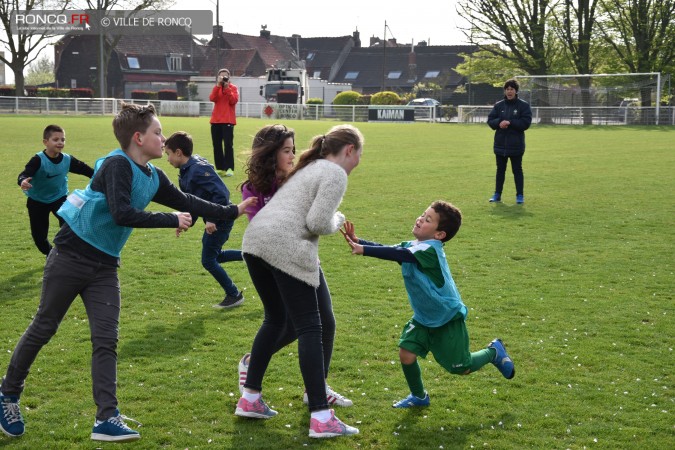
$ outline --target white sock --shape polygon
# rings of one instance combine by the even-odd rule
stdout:
[[[315,419],[322,423],[325,423],[330,420],[332,416],[331,411],[330,409],[324,409],[326,410],[315,411],[311,413],[311,418]]]
[[[261,393],[251,393],[244,391],[242,395],[243,398],[252,403],[257,401],[261,396]]]

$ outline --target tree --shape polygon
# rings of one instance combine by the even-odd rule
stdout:
[[[108,11],[113,9],[117,9],[139,11],[151,8],[161,9],[165,4],[172,2],[169,0],[74,0],[76,5],[82,9],[87,9],[101,11]],[[103,33],[99,37],[100,44],[97,49],[99,60],[98,74],[99,82],[97,88],[97,94],[101,97],[107,96],[107,80],[108,66],[111,55],[117,43],[122,35],[112,36],[109,41]]]
[[[70,0],[55,1],[47,0],[2,0],[0,4],[0,21],[4,27],[4,34],[0,34],[0,41],[8,50],[9,57],[5,56],[0,57],[0,61],[4,62],[13,72],[15,81],[15,95],[23,96],[25,84],[24,72],[25,68],[36,59],[44,48],[46,41],[52,35],[42,32],[20,32],[13,35],[11,24],[11,15],[13,11],[56,10],[63,10],[69,6]]]
[[[591,54],[592,32],[597,19],[596,14],[599,0],[563,0],[560,13],[553,16],[557,25],[556,31],[577,74],[589,74],[593,73]],[[580,87],[581,93],[582,106],[587,106],[591,104],[590,77],[578,77],[577,81]],[[583,109],[584,124],[592,124],[591,110]]]
[[[662,72],[672,70],[675,65],[675,0],[601,0],[602,9],[604,14],[604,20],[600,21],[599,25],[603,38],[631,73]],[[642,94],[642,106],[647,106],[651,104],[651,94],[646,90]]]
[[[44,55],[36,60],[29,66],[25,79],[26,85],[40,85],[52,83],[55,81],[54,66],[54,62],[46,55]]]
[[[491,52],[483,50],[470,54],[461,54],[465,61],[456,66],[454,70],[459,74],[467,78],[470,83],[486,83],[495,86],[502,86],[506,79],[518,75],[528,75],[513,59],[500,56],[496,56]]]
[[[471,43],[478,45],[481,50],[516,63],[518,67],[532,75],[544,75],[548,73],[555,48],[550,46],[551,32],[548,28],[549,20],[556,4],[560,0],[462,0],[458,6],[458,14],[470,24],[470,28],[462,30]]]
[[[470,24],[470,28],[462,30],[466,37],[482,51],[487,52],[498,58],[513,62],[521,69],[531,75],[543,75],[548,74],[558,46],[553,45],[555,37],[549,27],[554,8],[560,0],[462,0],[458,5],[458,14]],[[546,91],[540,96],[541,106],[547,106],[548,102]],[[550,122],[548,116],[542,114],[541,122]]]

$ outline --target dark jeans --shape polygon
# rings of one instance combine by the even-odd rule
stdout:
[[[105,420],[113,416],[118,404],[116,395],[117,375],[117,349],[121,300],[117,268],[84,258],[77,254],[59,251],[58,246],[50,252],[44,270],[41,299],[37,312],[15,348],[4,379],[0,388],[3,394],[20,396],[31,367],[42,347],[48,343],[57,330],[66,313],[77,295],[81,297],[88,317],[92,347],[91,375],[94,400],[97,406],[96,420]],[[83,366],[72,370],[84,370]]]
[[[222,250],[222,247],[228,239],[234,222],[232,219],[226,221],[220,221],[216,223],[217,230],[211,234],[204,232],[202,239],[202,257],[201,262],[203,267],[212,275],[225,291],[226,295],[236,296],[239,292],[236,286],[220,264],[221,263],[233,261],[242,261],[241,250]]]
[[[49,203],[44,203],[28,198],[26,206],[27,206],[32,237],[36,246],[44,255],[48,255],[52,247],[48,239],[49,223],[49,216],[51,212],[59,221],[59,226],[63,226],[64,220],[56,213],[66,199],[66,195],[53,202]]]
[[[264,320],[253,342],[249,368],[245,387],[262,392],[262,383],[265,372],[274,353],[280,349],[279,344],[285,339],[293,337],[287,329],[287,321],[290,320],[298,340],[298,353],[300,369],[307,392],[309,411],[323,410],[328,408],[325,389],[325,377],[321,319],[317,297],[317,289],[273,267],[260,258],[249,254],[243,254],[253,283],[264,306]]]
[[[211,134],[214,153],[214,165],[217,170],[225,170],[230,169],[234,170],[234,151],[233,147],[234,129],[234,125],[230,124],[211,124]]]
[[[523,154],[511,156],[496,155],[496,163],[497,167],[496,174],[495,193],[501,194],[502,192],[505,179],[505,174],[508,160],[511,159],[511,167],[516,188],[516,195],[523,195],[524,181],[524,177],[522,167],[522,162]]]

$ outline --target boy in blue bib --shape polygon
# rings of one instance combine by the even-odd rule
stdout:
[[[93,176],[94,170],[85,163],[68,154],[63,152],[66,140],[64,129],[57,125],[48,125],[43,132],[43,144],[46,148],[32,157],[18,177],[18,184],[28,198],[26,204],[28,212],[32,237],[36,246],[44,255],[48,255],[52,247],[48,239],[50,213],[55,215],[61,227],[65,221],[56,213],[65,201],[68,194],[68,172],[83,175],[89,178]]]
[[[400,264],[409,302],[413,310],[413,317],[404,326],[399,342],[399,355],[404,375],[411,392],[406,398],[394,403],[394,408],[404,408],[428,406],[430,402],[429,396],[424,387],[417,357],[425,358],[430,351],[438,363],[452,374],[465,375],[477,371],[491,361],[496,366],[505,378],[510,379],[515,375],[515,368],[500,339],[493,340],[485,349],[472,353],[469,349],[469,338],[465,323],[467,312],[451,274],[442,245],[456,235],[461,223],[461,211],[451,204],[443,201],[434,201],[416,221],[412,231],[415,240],[403,242],[394,246],[386,246],[355,237],[353,223],[346,221],[342,233],[355,254],[395,261]]]

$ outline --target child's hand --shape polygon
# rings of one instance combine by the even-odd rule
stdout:
[[[341,234],[343,235],[346,241],[352,250],[352,254],[363,255],[363,245],[358,244],[358,240],[353,232],[354,228],[352,223],[348,221],[345,221],[344,226],[344,230],[340,229]]]
[[[208,222],[207,220],[205,227],[205,232],[210,235],[211,234],[217,230],[216,224],[211,222]]]
[[[238,217],[245,213],[245,211],[249,206],[253,206],[257,204],[258,201],[257,197],[249,197],[237,205],[238,209]]]
[[[363,255],[364,251],[363,246],[353,241],[346,235],[344,235],[347,242],[351,248],[352,250],[352,254],[359,255]]]
[[[343,236],[348,237],[352,241],[358,243],[359,239],[358,238],[355,234],[354,232],[355,228],[353,223],[347,220],[343,223],[343,227],[344,231],[340,230],[343,235]]]
[[[23,191],[26,191],[32,188],[32,184],[30,182],[32,179],[32,177],[28,177],[23,180],[22,181],[20,186]]]
[[[185,231],[189,229],[192,224],[192,218],[190,213],[184,212],[174,212],[178,219],[178,230],[183,231]]]

